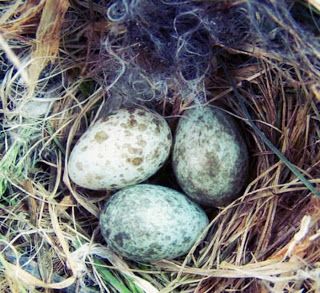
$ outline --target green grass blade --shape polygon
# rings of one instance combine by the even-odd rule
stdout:
[[[104,281],[109,284],[113,287],[120,293],[132,293],[132,291],[131,291],[121,282],[106,268],[104,262],[96,258],[94,260],[94,265],[96,269],[99,273]]]

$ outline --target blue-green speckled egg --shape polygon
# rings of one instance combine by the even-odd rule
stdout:
[[[163,259],[173,259],[183,255],[189,251],[205,228],[208,224],[208,218],[203,210],[184,195],[176,191],[169,188],[155,185],[145,184],[141,184],[126,188],[113,195],[106,205],[100,216],[100,225],[102,234],[110,247],[124,257],[135,261],[144,262],[148,262],[157,261]]]
[[[209,107],[199,107],[193,109],[187,110],[179,121],[175,137],[172,162],[174,171],[179,184],[185,193],[198,203],[209,206],[219,206],[227,204],[235,198],[239,194],[245,183],[248,171],[248,154],[247,147],[243,138],[240,133],[238,128],[231,116],[218,109]]]

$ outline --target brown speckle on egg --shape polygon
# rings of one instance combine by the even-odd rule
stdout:
[[[95,135],[95,139],[98,143],[102,143],[106,140],[108,139],[108,135],[103,131],[98,131]]]
[[[132,114],[129,120],[129,126],[132,127],[136,126],[137,124],[137,120],[136,120],[132,117],[134,117]]]
[[[138,140],[138,145],[143,147],[146,146],[147,142],[145,140],[141,139]]]
[[[134,165],[135,166],[137,166],[141,164],[143,160],[143,158],[137,157],[132,159],[130,158],[128,158],[127,161],[128,162]]]
[[[138,127],[139,130],[142,131],[146,130],[147,128],[148,127],[144,124],[139,124]]]

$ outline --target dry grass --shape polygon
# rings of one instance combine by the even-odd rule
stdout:
[[[94,18],[99,6],[90,1],[43,0],[39,1],[16,1],[0,1],[0,4],[0,46],[18,71],[2,82],[0,90],[2,106],[0,110],[2,129],[0,143],[0,292],[47,292],[72,286],[69,292],[74,292],[81,287],[94,287],[100,292],[320,292],[320,198],[314,196],[320,185],[320,155],[319,70],[304,71],[310,64],[285,63],[280,56],[263,48],[253,48],[251,42],[237,49],[220,46],[223,51],[221,58],[225,63],[234,85],[226,77],[222,68],[207,80],[208,102],[230,112],[240,123],[251,153],[250,180],[242,196],[227,207],[210,211],[211,224],[203,236],[185,258],[173,261],[163,261],[150,265],[128,262],[116,255],[105,246],[97,227],[99,211],[110,194],[103,192],[95,193],[77,187],[70,182],[66,163],[72,146],[84,130],[108,110],[108,99],[96,75],[101,73],[99,51],[101,41],[107,30],[114,29],[108,21]],[[11,106],[13,102],[28,102],[41,87],[41,73],[50,63],[54,65],[54,73],[62,76],[62,87],[55,93],[53,106],[43,119],[27,119]],[[172,102],[162,101],[155,106],[174,125],[179,115],[191,104],[177,95]],[[22,77],[26,85],[22,95],[13,95],[15,74]],[[244,62],[239,66],[233,61],[250,56],[254,62]],[[300,178],[290,171],[288,164],[299,173]],[[280,156],[269,148],[270,144],[280,152]],[[11,2],[11,8],[1,8],[6,2]],[[305,1],[317,8],[317,1]],[[315,58],[319,58],[320,52],[314,52]],[[234,1],[235,6],[244,1]],[[297,36],[299,47],[303,45]]]

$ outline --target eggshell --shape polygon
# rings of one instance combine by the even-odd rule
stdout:
[[[208,224],[208,219],[203,210],[184,195],[172,189],[156,185],[141,184],[126,188],[113,195],[106,205],[100,216],[100,225],[102,234],[110,247],[123,256],[129,259],[142,262],[147,262],[156,261],[162,259],[173,259],[185,254],[189,251],[205,228]]]
[[[52,101],[48,100],[34,99],[36,100],[31,100],[24,104],[20,108],[20,113],[22,117],[32,119],[36,119],[41,118],[50,112],[51,107],[53,103]]]
[[[243,138],[240,133],[238,128],[231,116],[218,109],[209,107],[198,107],[186,111],[180,120],[176,132],[173,153],[173,168],[177,179],[181,187],[187,195],[200,204],[210,206],[219,206],[227,204],[238,196],[246,181],[248,170],[248,154],[247,147]]]
[[[107,189],[118,189],[141,182],[147,179],[151,176],[163,165],[169,154],[172,142],[171,130],[163,117],[153,112],[142,109],[134,108],[136,109],[122,109],[98,121],[87,130],[81,137],[71,152],[68,164],[68,170],[71,180],[78,185],[92,190]]]

